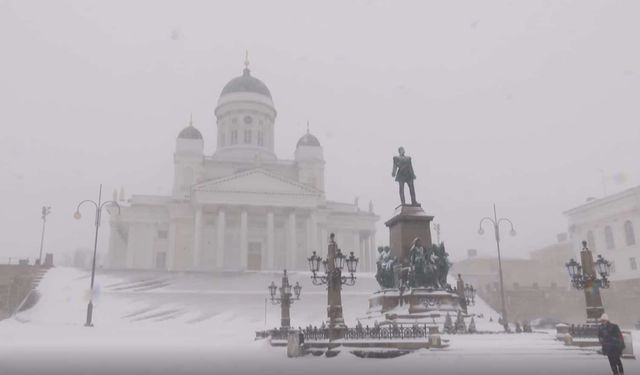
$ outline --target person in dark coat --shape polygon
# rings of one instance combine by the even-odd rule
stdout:
[[[625,348],[623,336],[618,325],[614,324],[610,322],[607,314],[603,314],[600,320],[601,324],[598,331],[599,340],[602,346],[602,350],[603,354],[607,355],[610,365],[614,375],[619,375],[624,374],[624,371],[621,359],[622,352]]]

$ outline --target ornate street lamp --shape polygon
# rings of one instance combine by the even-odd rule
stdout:
[[[294,287],[292,287],[289,283],[287,272],[285,268],[281,284],[279,289],[273,281],[268,287],[272,304],[281,304],[281,329],[286,330],[290,329],[290,307],[295,300],[299,300],[302,288],[297,281]],[[293,294],[291,293],[293,289]]]
[[[601,275],[602,280],[604,283],[605,281],[608,286],[608,279],[607,279],[610,274],[611,263],[603,258],[602,255],[598,255],[597,258],[596,264],[596,268],[597,272]]]
[[[102,210],[105,206],[114,206],[118,208],[118,214],[120,214],[120,207],[118,203],[114,201],[110,201],[102,202],[101,199],[102,184],[100,184],[99,195],[98,201],[96,202],[92,200],[85,200],[79,203],[73,217],[78,220],[82,217],[79,210],[84,203],[92,203],[95,207],[95,233],[94,248],[92,264],[92,268],[90,288],[89,301],[87,308],[87,314],[85,326],[88,327],[93,327],[92,319],[93,303],[92,304],[95,274],[96,258],[98,238],[99,228],[101,220]]]
[[[328,288],[328,306],[327,311],[328,317],[329,339],[332,340],[344,337],[346,330],[342,311],[341,296],[341,289],[342,285],[354,286],[356,279],[355,274],[359,260],[352,251],[347,258],[338,247],[335,241],[335,235],[331,233],[329,241],[327,258],[325,261],[314,252],[308,259],[309,268],[312,273],[311,279],[314,285],[322,285],[327,284]],[[348,276],[343,276],[342,273],[346,262]],[[319,267],[322,263],[324,270],[324,274],[319,274]]]
[[[582,241],[581,264],[574,259],[572,259],[565,264],[568,273],[573,287],[579,290],[584,290],[586,303],[587,319],[588,323],[597,323],[599,319],[604,312],[604,308],[600,294],[600,289],[607,289],[610,285],[608,278],[610,271],[611,264],[600,255],[598,255],[597,259],[594,263],[592,253],[587,246],[587,241]]]
[[[475,288],[471,285],[470,284],[466,284],[464,288],[464,294],[467,306],[468,305],[474,305],[475,303],[475,298],[476,292]]]
[[[498,219],[495,204],[493,205],[494,211],[494,217],[485,217],[480,221],[478,234],[483,236],[484,232],[482,226],[485,221],[490,222],[493,226],[498,256],[498,263],[500,287],[502,314],[502,319],[506,330],[508,331],[508,326],[507,313],[505,301],[504,288],[503,276],[501,260],[500,243],[500,224],[504,222],[508,223],[511,228],[509,232],[511,236],[515,236],[516,232],[513,224],[509,218],[502,218]]]

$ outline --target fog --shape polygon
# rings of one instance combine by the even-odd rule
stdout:
[[[325,148],[327,199],[352,202],[356,195],[363,210],[371,199],[380,218],[377,239],[381,245],[389,240],[384,223],[398,203],[397,186],[391,176],[391,158],[401,144],[413,158],[418,202],[441,224],[442,236],[455,261],[470,247],[491,255],[494,247],[492,235],[477,236],[478,221],[497,204],[498,215],[511,218],[519,235],[505,240],[505,256],[518,256],[555,241],[555,235],[568,229],[562,212],[583,203],[587,197],[600,197],[640,184],[639,143],[640,53],[638,46],[640,3],[631,1],[419,1],[414,2],[352,1],[318,2],[288,1],[0,1],[0,198],[0,259],[37,256],[40,247],[40,206],[51,205],[44,252],[61,253],[92,245],[91,212],[78,222],[71,217],[79,200],[96,198],[99,184],[104,184],[104,196],[123,186],[126,194],[169,194],[173,176],[173,153],[176,137],[193,113],[194,125],[204,134],[206,154],[211,155],[216,148],[214,108],[223,85],[242,72],[245,50],[249,51],[252,73],[270,87],[278,114],[276,121],[276,153],[280,159],[292,159],[297,139],[306,131],[306,122]],[[106,224],[101,231],[100,251],[106,251],[108,228]]]

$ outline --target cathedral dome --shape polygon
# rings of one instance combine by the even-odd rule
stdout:
[[[190,120],[190,124],[181,131],[178,136],[178,139],[187,139],[202,140],[203,138],[201,132],[193,126],[193,124],[192,120]]]
[[[267,86],[260,80],[252,76],[247,66],[243,71],[243,75],[238,77],[234,78],[225,85],[221,92],[220,96],[223,96],[227,94],[244,92],[255,93],[263,95],[271,99],[271,94]]]
[[[307,130],[307,133],[300,138],[297,143],[296,147],[305,146],[320,147],[321,145],[318,139]]]

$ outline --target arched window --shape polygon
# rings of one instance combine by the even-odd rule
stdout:
[[[615,248],[615,244],[614,239],[612,228],[610,226],[606,226],[604,230],[606,248],[609,249],[613,249]]]
[[[263,146],[264,144],[264,135],[262,130],[259,130],[257,134],[257,143],[259,146]]]
[[[631,221],[626,221],[624,225],[625,239],[626,245],[628,246],[635,245],[636,241],[635,236],[634,229],[633,225]]]
[[[593,231],[589,230],[587,233],[587,246],[590,250],[594,252],[596,251],[596,247],[595,238]]]
[[[252,142],[252,130],[250,129],[245,129],[244,132],[244,143],[247,144],[251,144]]]
[[[233,145],[237,144],[238,138],[238,134],[237,130],[233,129],[231,133],[231,137],[230,144]]]

